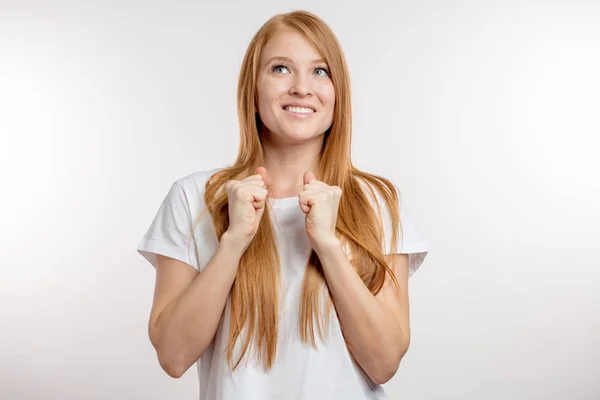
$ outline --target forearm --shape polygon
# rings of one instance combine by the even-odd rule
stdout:
[[[245,249],[235,239],[228,237],[226,232],[222,237],[217,249],[203,270],[181,296],[164,310],[157,322],[159,334],[158,339],[157,354],[162,365],[169,365],[174,375],[180,376],[194,363],[199,359],[211,342],[217,329],[236,275],[240,259]]]
[[[363,370],[377,383],[383,383],[390,379],[398,368],[400,360],[408,348],[407,340],[397,320],[391,312],[379,302],[366,286],[357,273],[344,252],[341,243],[337,239],[318,249],[317,253],[322,264],[325,275],[349,350]]]

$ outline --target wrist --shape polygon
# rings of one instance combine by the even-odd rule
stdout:
[[[227,250],[233,252],[241,257],[246,250],[250,243],[247,238],[241,237],[230,232],[226,230],[221,237],[219,244],[227,248]]]
[[[313,247],[317,255],[321,256],[333,251],[336,251],[342,248],[342,244],[338,237],[334,236],[330,236],[314,241]]]

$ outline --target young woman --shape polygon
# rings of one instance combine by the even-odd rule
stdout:
[[[351,114],[349,77],[345,59],[335,35],[321,19],[307,12],[300,11],[274,16],[256,33],[245,55],[238,85],[238,109],[241,142],[237,159],[232,166],[193,173],[174,182],[137,250],[157,269],[155,293],[149,324],[149,335],[163,369],[172,377],[179,377],[197,362],[201,400],[330,399],[386,399],[385,391],[380,385],[393,377],[410,342],[408,278],[421,264],[427,252],[393,183],[386,179],[360,171],[351,162]]]

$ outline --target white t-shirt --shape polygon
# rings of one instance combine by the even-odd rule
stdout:
[[[271,214],[281,261],[281,272],[284,288],[281,299],[281,311],[279,317],[279,336],[275,363],[271,370],[265,372],[261,364],[256,361],[256,357],[248,358],[249,351],[236,370],[232,371],[227,362],[225,349],[228,342],[230,302],[228,298],[223,318],[212,343],[197,363],[200,393],[200,400],[318,400],[323,399],[357,400],[388,399],[383,387],[372,382],[352,359],[347,349],[336,313],[332,311],[328,339],[323,343],[315,333],[318,350],[300,340],[298,310],[305,268],[311,248],[305,232],[305,216],[299,206],[297,196],[283,199],[270,199],[272,210]],[[195,172],[174,182],[137,250],[156,268],[158,253],[184,262],[202,271],[216,249],[218,242],[209,213],[205,211],[203,218],[195,229],[188,256],[188,240],[192,225],[204,207],[204,186],[209,177],[220,169]],[[403,242],[399,232],[398,248],[390,249],[391,225],[387,207],[381,202],[384,215],[387,253],[409,253],[409,277],[420,267],[427,253],[426,245],[420,238],[408,210],[400,196],[400,213],[403,231]],[[235,350],[241,348],[239,338]]]

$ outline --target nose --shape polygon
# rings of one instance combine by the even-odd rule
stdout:
[[[301,96],[307,96],[312,94],[312,91],[310,82],[310,78],[304,76],[300,74],[296,74],[295,78],[293,80],[292,84],[290,88],[290,94]]]

